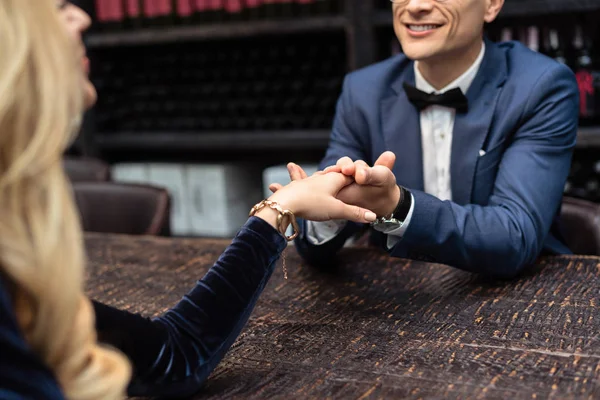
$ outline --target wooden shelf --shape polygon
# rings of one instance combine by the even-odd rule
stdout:
[[[578,132],[577,142],[576,147],[579,148],[600,148],[600,127],[581,127]]]
[[[600,11],[600,0],[515,0],[510,2],[506,2],[497,19],[516,17],[539,16],[551,14],[581,12]],[[383,10],[379,9],[374,11],[373,16],[373,23],[375,27],[392,27],[393,20],[391,10]]]
[[[163,150],[167,151],[180,150],[274,150],[283,149],[306,150],[326,150],[330,134],[330,130],[309,130],[307,131],[264,131],[230,132],[164,133],[159,132],[153,133],[120,133],[108,135],[97,135],[95,139],[96,145],[101,150]]]
[[[209,25],[180,26],[156,28],[151,28],[129,31],[109,33],[100,33],[90,34],[86,39],[86,46],[90,48],[107,47],[129,45],[152,44],[174,42],[184,40],[200,40],[243,37],[272,34],[282,34],[345,29],[348,21],[342,16],[332,16],[330,17],[319,17],[300,19],[261,21],[217,24]]]
[[[330,130],[307,130],[305,131],[275,131],[223,132],[169,133],[162,132],[150,133],[124,133],[105,135],[97,135],[95,139],[96,145],[103,150],[178,150],[182,149],[191,150],[272,150],[287,148],[292,148],[296,150],[323,150],[327,148],[330,134]],[[600,127],[583,127],[579,129],[576,148],[600,148]]]

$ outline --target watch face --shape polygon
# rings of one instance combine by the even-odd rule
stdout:
[[[388,220],[390,221],[386,221],[380,222],[374,225],[373,228],[378,231],[384,233],[388,233],[393,231],[401,227],[402,223],[400,221],[396,220]]]

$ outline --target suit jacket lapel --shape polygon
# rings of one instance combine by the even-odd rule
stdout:
[[[488,135],[490,126],[502,85],[506,81],[507,71],[506,60],[504,55],[497,45],[486,39],[486,51],[479,70],[469,89],[466,94],[469,104],[469,111],[465,114],[456,114],[453,132],[453,137],[451,151],[451,182],[453,201],[459,204],[467,204],[471,201],[474,175],[479,153],[483,146]]]
[[[424,190],[422,153],[419,112],[416,108],[408,99],[402,86],[403,82],[408,82],[414,85],[415,80],[413,62],[406,62],[405,66],[391,85],[392,89],[388,95],[382,99],[380,108],[383,134],[387,150],[393,151],[396,155],[396,163],[393,171],[399,184],[411,189]]]

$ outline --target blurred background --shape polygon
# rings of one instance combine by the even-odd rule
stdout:
[[[246,220],[249,208],[267,195],[266,184],[273,182],[287,183],[286,161],[294,161],[311,172],[324,154],[344,74],[403,51],[393,33],[390,0],[79,0],[74,2],[92,15],[93,26],[85,38],[94,82],[100,95],[97,106],[87,114],[81,134],[68,153],[67,161],[86,230],[183,236],[231,237]],[[585,98],[581,108],[578,142],[565,195],[600,203],[600,83],[600,0],[507,0],[498,20],[486,27],[490,40],[516,40],[571,67],[577,73],[581,95]],[[127,218],[145,222],[130,222],[125,228]],[[131,195],[130,184],[139,190]]]

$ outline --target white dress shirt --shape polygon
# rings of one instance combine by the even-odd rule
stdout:
[[[442,106],[433,105],[422,110],[420,115],[421,138],[423,155],[424,191],[442,200],[452,200],[452,192],[450,174],[451,148],[455,116],[455,109]],[[418,62],[414,62],[415,84],[416,88],[427,93],[440,94],[455,88],[460,88],[465,95],[480,67],[485,51],[485,44],[482,42],[482,48],[475,62],[460,76],[441,90],[437,90],[425,80],[418,68]],[[346,221],[336,220],[335,221],[319,222],[307,221],[307,237],[310,242],[316,245],[325,243],[333,238],[344,228]],[[387,247],[391,248],[400,240],[410,223],[414,207],[414,196],[412,205],[403,224],[395,230],[388,233]]]

